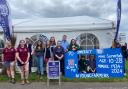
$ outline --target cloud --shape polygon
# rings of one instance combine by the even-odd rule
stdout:
[[[9,3],[11,7],[12,13],[12,17],[15,19],[25,18],[42,17],[55,18],[59,17],[76,16],[81,16],[86,15],[101,18],[108,19],[116,21],[116,8],[117,0],[9,0]],[[128,4],[127,6],[128,0],[122,0],[122,16],[121,29],[127,29],[128,25],[127,27],[128,20],[127,18]]]
[[[91,1],[87,0],[10,0],[10,4],[12,8],[12,13],[15,19],[16,18],[17,18],[19,13],[19,18],[24,16],[25,17],[29,16],[30,17],[36,16],[39,17],[56,17],[73,16],[77,16],[86,15],[98,17],[103,13],[100,11],[104,11],[101,9],[106,9],[105,5],[104,0],[101,3],[101,0],[97,0],[97,2],[94,0]],[[100,6],[103,5],[103,7]],[[14,9],[17,8],[17,10]],[[17,13],[16,15],[14,14]]]

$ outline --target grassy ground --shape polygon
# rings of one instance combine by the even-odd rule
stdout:
[[[61,80],[63,82],[128,82],[128,65],[128,61],[126,61],[126,66],[125,64],[126,68],[125,66],[126,70],[126,74],[127,74],[124,78],[76,78],[78,79],[74,78],[75,79],[64,78],[62,75]],[[35,74],[37,73],[32,73],[31,75],[30,73],[29,80],[32,82],[46,82],[47,81],[47,77],[45,74],[41,80],[39,77]],[[0,75],[0,82],[4,82],[8,80],[7,76],[5,75]],[[16,81],[18,81],[19,83],[20,79],[20,75],[18,74],[16,74]]]

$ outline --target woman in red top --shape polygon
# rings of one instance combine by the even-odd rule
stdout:
[[[17,49],[16,55],[18,64],[19,68],[20,66],[21,77],[21,81],[22,79],[21,84],[23,85],[26,83],[24,82],[29,83],[28,79],[29,73],[29,58],[30,56],[29,51],[24,40],[21,40]]]
[[[6,69],[7,74],[9,78],[9,82],[13,83],[14,85],[15,82],[15,78],[14,73],[15,75],[14,71],[15,61],[15,55],[16,51],[15,50],[12,46],[11,42],[9,41],[6,42],[6,47],[3,49],[2,60]]]

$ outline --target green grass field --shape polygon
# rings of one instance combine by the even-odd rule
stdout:
[[[61,80],[63,82],[128,82],[128,65],[128,61],[126,61],[126,65],[125,66],[126,70],[126,74],[127,74],[124,78],[76,78],[78,79],[74,78],[75,79],[64,78],[62,75]],[[29,80],[32,82],[46,82],[47,81],[47,77],[45,74],[42,79],[38,79],[40,78],[35,74],[37,73],[32,73],[31,75],[30,73]],[[4,82],[8,81],[8,79],[6,75],[0,75],[0,82]],[[20,82],[20,74],[16,74],[16,81],[19,82]]]

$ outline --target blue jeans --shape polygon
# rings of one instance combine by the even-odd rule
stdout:
[[[36,60],[37,69],[37,73],[43,75],[44,74],[43,65],[43,56],[35,56]]]

